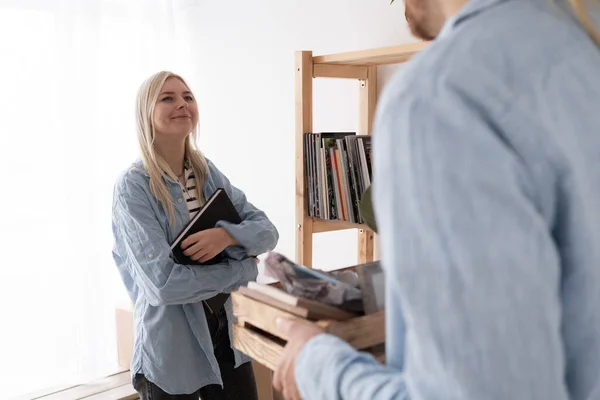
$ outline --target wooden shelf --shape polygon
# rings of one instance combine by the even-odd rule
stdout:
[[[317,218],[312,218],[313,233],[327,232],[340,230],[351,229],[356,229],[371,230],[367,225],[338,220],[328,220]]]
[[[357,241],[357,263],[361,264],[377,259],[376,234],[365,225],[336,220],[326,220],[309,216],[307,187],[305,165],[305,134],[313,132],[313,78],[337,78],[358,80],[356,86],[359,93],[358,100],[358,128],[355,132],[360,135],[371,135],[377,100],[377,81],[378,65],[403,63],[425,48],[430,42],[415,42],[409,44],[314,56],[311,50],[296,51],[295,60],[295,110],[296,156],[295,161],[296,177],[295,181],[296,195],[295,213],[296,217],[296,262],[311,267],[313,259],[313,235],[317,233],[351,229],[358,229]]]
[[[416,43],[356,51],[316,56],[312,60],[313,64],[318,65],[343,65],[366,66],[372,66],[388,64],[403,63],[410,59],[412,56],[421,51],[428,45],[428,42],[414,42]]]

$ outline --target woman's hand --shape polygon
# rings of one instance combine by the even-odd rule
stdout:
[[[223,251],[228,246],[236,244],[236,242],[228,233],[224,228],[219,227],[201,231],[191,235],[181,243],[181,247],[184,251],[184,254],[189,257],[194,261],[205,262],[211,259]]]

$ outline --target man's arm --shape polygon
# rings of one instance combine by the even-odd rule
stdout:
[[[382,400],[404,400],[409,399],[402,372],[394,368],[382,365],[369,354],[358,352],[345,342],[334,336],[327,334],[320,334],[312,339],[303,347],[296,360],[295,369],[296,380],[299,391],[303,399],[328,399],[361,400],[365,399]]]

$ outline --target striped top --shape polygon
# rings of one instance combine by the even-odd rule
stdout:
[[[189,164],[188,160],[185,160],[184,169],[184,177],[183,182],[178,178],[178,182],[182,190],[187,206],[190,215],[190,219],[194,218],[194,217],[201,208],[202,205],[197,197],[197,193],[196,189],[197,185],[195,176],[190,164]]]
[[[201,204],[197,196],[197,186],[196,179],[190,164],[187,159],[184,162],[184,167],[183,182],[178,178],[177,182],[178,182],[180,186],[183,193],[184,198],[186,202],[189,213],[190,221],[198,213],[201,208]],[[207,304],[203,299],[202,303]]]

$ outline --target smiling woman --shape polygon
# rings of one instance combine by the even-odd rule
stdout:
[[[250,359],[233,347],[231,337],[232,308],[230,300],[218,311],[206,306],[206,301],[217,295],[227,294],[257,277],[258,272],[254,256],[274,249],[279,233],[263,212],[252,205],[241,190],[235,187],[196,147],[198,107],[190,88],[180,76],[164,71],[153,75],[142,84],[137,97],[138,136],[142,159],[123,172],[114,187],[113,230],[115,241],[113,258],[134,305],[135,341],[131,370],[134,386],[143,400],[177,399],[196,400],[200,397],[210,399],[257,399],[257,393]],[[214,228],[203,230],[189,236],[182,244],[185,254],[201,265],[184,265],[173,262],[170,245],[203,204],[219,188],[223,188],[231,200],[242,221],[239,225],[220,221]],[[218,264],[205,265],[201,263],[221,253],[225,256]]]
[[[205,199],[202,189],[208,168],[206,160],[195,148],[197,137],[196,127],[198,123],[198,106],[187,84],[182,77],[167,71],[162,71],[149,78],[142,87],[138,95],[137,129],[138,139],[144,165],[150,177],[150,188],[153,194],[167,211],[170,223],[175,224],[175,218],[173,205],[170,200],[170,195],[162,181],[162,174],[166,173],[176,180],[180,180],[184,183],[183,187],[187,190],[189,186],[185,181],[184,170],[184,160],[187,160],[195,182],[195,192],[194,199],[198,206],[202,205]]]
[[[155,107],[154,114],[154,122],[157,130],[167,135],[180,135],[184,132],[192,132],[198,121],[198,108],[193,96],[184,82],[178,77],[173,76],[167,79],[159,96],[158,102]],[[178,99],[183,99],[183,102],[179,102]]]

